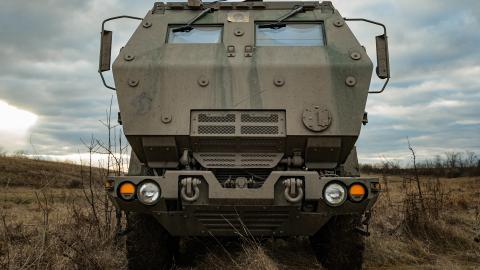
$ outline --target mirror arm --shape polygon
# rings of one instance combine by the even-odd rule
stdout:
[[[383,28],[383,35],[387,40],[387,30],[385,25],[381,23],[374,21],[362,18],[344,18],[345,21],[356,21],[365,22],[379,26]],[[386,88],[388,84],[391,77],[390,76],[390,72],[388,72],[388,76],[385,78],[386,80],[381,90],[375,91],[370,91],[367,93],[372,94],[379,94],[383,92]]]
[[[105,31],[105,25],[107,22],[115,20],[124,18],[129,19],[139,20],[143,20],[142,18],[131,16],[125,15],[121,15],[123,16],[118,16],[109,18],[107,19],[102,22],[102,27],[101,31],[102,35],[102,39],[103,39],[103,35]],[[113,87],[108,85],[103,74],[104,71],[102,71],[101,62],[103,60],[101,60],[103,48],[103,42],[101,42],[101,51],[99,68],[98,72],[99,72],[103,85],[107,88],[112,90],[116,90],[117,89]],[[108,53],[111,54],[111,47],[110,50]],[[110,65],[110,64],[111,63],[107,64]]]
[[[385,91],[387,85],[388,85],[390,78],[389,76],[387,79],[386,77],[386,80],[382,88],[380,89],[382,90],[376,91],[370,91],[367,93],[372,94],[379,94],[383,92],[384,92],[384,89]]]
[[[377,25],[382,27],[384,32],[385,37],[387,34],[387,30],[385,25],[381,23],[374,21],[362,18],[344,18],[345,21],[360,21],[369,23]]]

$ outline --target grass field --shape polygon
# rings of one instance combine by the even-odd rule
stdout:
[[[39,161],[20,158],[0,157],[0,182],[2,186],[0,197],[0,269],[126,269],[125,249],[122,237],[117,242],[114,236],[115,218],[112,206],[106,201],[98,180],[103,171],[95,172],[96,186],[81,185],[87,181],[79,166],[69,164]],[[471,177],[448,179],[436,179],[427,177],[421,178],[422,200],[418,200],[415,182],[398,176],[381,176],[384,191],[376,206],[372,217],[364,265],[366,269],[480,269],[480,244],[474,241],[480,230],[480,177]],[[195,264],[177,267],[183,269],[321,269],[304,239],[282,240],[266,240],[261,244],[250,239],[239,239],[240,243],[229,246],[221,246],[214,243],[207,247],[208,252],[196,259]]]

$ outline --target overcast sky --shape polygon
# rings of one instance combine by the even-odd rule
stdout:
[[[367,106],[370,123],[364,127],[358,144],[361,162],[374,162],[382,158],[401,159],[408,158],[407,136],[423,158],[448,151],[480,151],[480,0],[401,0],[364,0],[360,1],[334,0],[334,4],[344,17],[363,17],[386,23],[388,27],[393,81],[383,95],[370,95]],[[0,147],[9,152],[21,150],[62,158],[70,157],[83,150],[79,138],[87,138],[92,134],[101,138],[105,133],[99,121],[105,118],[105,111],[114,92],[105,89],[101,84],[97,71],[100,23],[104,18],[125,14],[142,17],[153,5],[153,1],[101,0],[39,0],[35,1],[19,0],[11,1],[1,0],[0,8]],[[367,25],[350,23],[353,29],[370,53],[374,57],[374,35],[379,33],[378,29]],[[115,52],[123,44],[135,27],[135,22],[115,24]],[[372,88],[379,88],[379,81],[375,80]]]

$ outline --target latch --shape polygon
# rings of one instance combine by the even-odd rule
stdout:
[[[122,125],[123,124],[121,116],[121,112],[119,110],[117,117],[117,121],[119,125]]]
[[[235,57],[235,46],[231,45],[230,45],[228,46],[227,47],[227,56],[230,57]]]
[[[244,49],[244,56],[247,57],[252,57],[253,53],[253,46],[249,45],[246,45]]]
[[[362,124],[365,126],[368,122],[368,112],[364,112],[362,120]]]

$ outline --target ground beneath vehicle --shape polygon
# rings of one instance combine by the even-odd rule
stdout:
[[[168,266],[176,245],[175,238],[186,236],[234,236],[242,229],[253,236],[268,237],[310,236],[313,247],[322,263],[330,269],[361,268],[363,247],[361,235],[363,225],[368,223],[368,212],[376,201],[380,189],[378,179],[360,177],[355,146],[362,125],[368,122],[365,110],[373,66],[368,56],[331,2],[264,2],[260,1],[204,3],[192,0],[187,3],[156,3],[143,19],[123,16],[108,19],[103,23],[100,74],[110,69],[111,32],[104,29],[105,23],[119,18],[137,19],[143,21],[112,65],[116,88],[106,85],[117,92],[124,132],[133,150],[128,176],[110,178],[106,185],[111,198],[119,208],[129,213],[129,226],[131,233],[127,241],[130,268],[137,269],[153,266]],[[377,37],[377,75],[385,81],[384,90],[389,77],[387,36],[384,26],[384,34]]]

